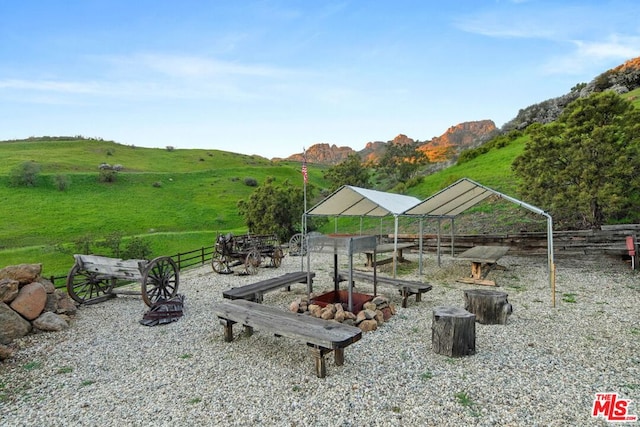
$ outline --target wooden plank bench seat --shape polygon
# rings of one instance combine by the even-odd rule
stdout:
[[[233,324],[238,323],[243,325],[245,334],[250,336],[253,332],[253,328],[306,343],[310,347],[315,359],[316,376],[323,379],[326,375],[326,365],[324,356],[333,350],[336,366],[342,366],[344,362],[344,348],[361,339],[362,331],[356,327],[332,321],[325,320],[300,313],[295,313],[269,306],[249,301],[239,299],[214,303],[213,311],[224,327],[224,340],[230,343],[233,339]]]
[[[307,276],[312,280],[315,276],[315,272],[296,271],[298,272],[292,272],[279,276],[267,279],[240,287],[235,287],[223,292],[223,297],[231,300],[242,299],[260,303],[263,301],[263,295],[267,292],[286,287],[290,291],[290,285],[296,283],[307,283]]]
[[[358,271],[352,271],[353,279],[365,281],[370,283],[374,283],[374,290],[376,284],[379,283],[397,287],[403,298],[402,303],[403,308],[407,308],[407,300],[409,296],[414,295],[416,296],[415,301],[420,303],[422,294],[432,290],[432,285],[420,282],[405,280],[377,275],[375,276],[376,282],[374,282],[374,275]],[[339,281],[348,281],[349,277],[349,273],[344,271],[339,273]]]

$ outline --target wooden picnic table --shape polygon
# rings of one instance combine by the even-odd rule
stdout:
[[[403,250],[412,247],[416,245],[413,243],[398,243],[397,248],[397,261],[400,262],[404,261],[403,254]],[[383,244],[378,244],[376,247],[375,253],[386,253],[394,251],[394,243],[385,243]],[[374,250],[368,250],[363,252],[366,254],[367,260],[365,265],[368,267],[374,267]],[[380,265],[388,263],[393,261],[393,257],[381,260],[375,260],[375,265]]]
[[[463,278],[456,280],[460,282],[490,286],[496,286],[495,280],[487,280],[486,277],[491,270],[496,269],[505,269],[505,267],[499,265],[498,262],[509,250],[509,246],[475,246],[458,255],[458,259],[471,261],[471,274],[469,278]]]

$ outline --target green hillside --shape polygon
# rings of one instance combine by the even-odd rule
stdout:
[[[253,180],[259,185],[270,175],[278,181],[302,182],[299,162],[275,162],[256,156],[248,156],[215,150],[174,150],[131,147],[111,142],[69,138],[67,139],[14,141],[0,142],[0,156],[4,161],[0,166],[0,266],[19,263],[44,262],[47,275],[68,271],[69,257],[54,250],[55,245],[68,243],[86,236],[101,239],[116,231],[132,236],[141,235],[153,242],[153,249],[159,254],[174,253],[212,244],[216,232],[246,232],[246,228],[236,209],[237,201],[248,197],[256,187],[246,184]],[[41,167],[37,187],[9,187],[9,176],[12,170],[25,162],[33,162]],[[99,182],[100,163],[119,164],[123,167],[114,183]],[[70,183],[67,191],[59,191],[53,180],[58,174],[68,177]],[[322,168],[314,167],[309,170],[310,180],[322,184]],[[159,238],[166,233],[173,233],[171,239]],[[176,236],[186,232],[184,240]],[[52,274],[47,267],[55,270]]]

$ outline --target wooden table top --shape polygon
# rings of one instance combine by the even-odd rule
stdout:
[[[495,263],[508,252],[509,248],[508,246],[475,246],[457,256],[460,259],[469,260],[473,262],[488,263],[492,264]]]
[[[394,243],[385,243],[381,244],[376,245],[376,252],[379,253],[392,252],[394,249]],[[401,250],[415,246],[415,244],[413,243],[398,243],[397,246],[397,250]],[[366,253],[373,253],[373,250],[366,250],[368,251],[363,251]]]

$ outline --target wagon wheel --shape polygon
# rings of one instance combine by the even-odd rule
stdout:
[[[306,254],[306,244],[303,249],[303,238],[301,232],[293,235],[290,239],[289,244],[289,254],[293,256],[301,256]]]
[[[276,268],[277,268],[281,265],[282,259],[284,255],[282,249],[278,247],[274,249],[274,250],[271,257],[271,265]]]
[[[66,285],[69,296],[78,303],[85,304],[91,304],[103,301],[117,295],[111,292],[115,284],[115,279],[104,276],[94,272],[90,272],[80,268],[79,264],[74,264],[67,277]]]
[[[217,257],[212,257],[212,267],[215,272],[221,274],[230,274],[234,271],[230,270],[228,256],[221,255]]]
[[[142,279],[141,290],[142,298],[147,306],[150,306],[160,298],[169,299],[176,295],[179,282],[179,271],[177,265],[170,257],[157,257],[148,263],[142,275]]]
[[[245,259],[245,269],[247,274],[253,275],[257,274],[258,268],[261,262],[261,257],[259,251],[253,248],[247,255]]]

